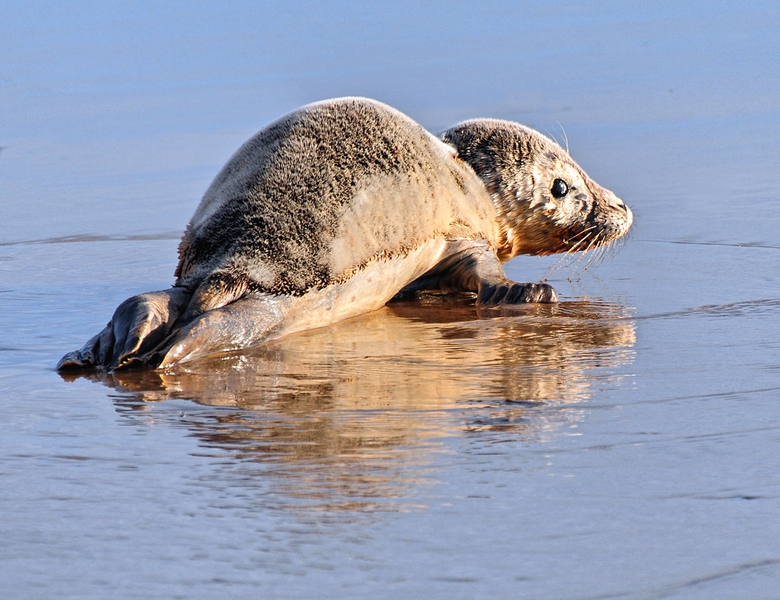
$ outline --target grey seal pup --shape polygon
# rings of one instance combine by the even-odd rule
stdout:
[[[628,232],[633,219],[631,211],[618,197],[589,178],[562,148],[543,135],[517,123],[486,118],[462,122],[436,138],[404,114],[380,102],[362,98],[341,98],[310,104],[265,127],[238,150],[210,185],[182,237],[173,288],[137,295],[120,304],[106,327],[79,350],[66,354],[57,365],[59,370],[93,368],[121,369],[138,366],[164,368],[215,353],[243,349],[296,332],[327,325],[380,308],[396,295],[423,290],[475,293],[477,304],[557,302],[556,293],[549,285],[508,281],[501,264],[520,254],[542,255],[581,250],[609,243]]]

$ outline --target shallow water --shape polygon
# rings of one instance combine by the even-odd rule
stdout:
[[[776,598],[780,589],[780,173],[780,89],[775,4],[581,4],[560,2],[516,8],[496,2],[485,14],[447,5],[340,4],[339,11],[299,4],[283,9],[240,2],[218,11],[197,3],[160,7],[25,5],[0,22],[4,48],[0,53],[0,179],[0,585],[6,598],[140,598],[283,597]],[[123,298],[171,284],[179,234],[218,167],[254,130],[303,103],[349,93],[386,100],[434,131],[476,115],[515,119],[569,142],[574,158],[599,182],[622,196],[636,213],[636,227],[618,253],[599,264],[523,258],[508,263],[509,277],[526,282],[548,277],[564,299],[558,306],[476,310],[467,296],[394,303],[373,314],[169,372],[63,379],[53,370],[57,360],[99,330]]]

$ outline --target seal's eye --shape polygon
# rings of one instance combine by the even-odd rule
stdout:
[[[556,198],[561,198],[567,194],[569,190],[569,186],[564,180],[560,179],[555,179],[552,185],[551,190],[552,195]]]

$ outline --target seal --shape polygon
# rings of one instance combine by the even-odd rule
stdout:
[[[512,283],[500,265],[518,254],[542,255],[588,249],[607,244],[627,233],[633,219],[630,209],[613,193],[593,182],[560,146],[534,130],[506,120],[480,119],[462,122],[436,138],[404,114],[380,102],[362,98],[341,98],[308,105],[265,127],[238,150],[210,185],[182,237],[173,288],[137,295],[120,304],[106,327],[79,350],[64,355],[57,369],[152,367],[164,368],[215,353],[242,349],[296,332],[327,325],[380,308],[392,298],[422,290],[475,293],[478,304],[557,302],[556,292],[546,283]]]

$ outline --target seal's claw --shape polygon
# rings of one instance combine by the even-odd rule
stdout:
[[[558,295],[550,285],[542,283],[538,284],[529,283],[525,284],[509,283],[497,285],[485,282],[480,288],[477,303],[487,305],[533,303],[558,303]]]
[[[530,283],[526,284],[515,284],[514,288],[520,288],[515,299],[507,299],[507,303],[554,303],[558,302],[558,296],[554,289],[548,284],[541,283],[537,284]]]

